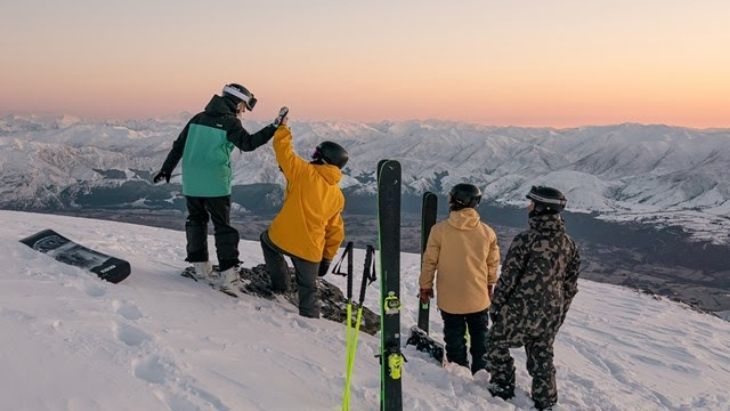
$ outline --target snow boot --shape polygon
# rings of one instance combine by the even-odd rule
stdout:
[[[213,272],[213,265],[208,261],[203,262],[193,262],[194,270],[194,274],[195,278],[199,281],[211,281],[211,276]]]
[[[553,409],[554,404],[549,404],[539,403],[537,400],[536,402],[533,398],[534,405],[537,410],[542,411],[552,411]]]
[[[217,288],[221,291],[232,296],[237,296],[236,291],[240,285],[239,268],[238,266],[233,266],[220,272],[220,277]]]
[[[492,396],[501,398],[505,400],[509,400],[514,398],[514,387],[507,387],[495,384],[490,383],[487,388]]]

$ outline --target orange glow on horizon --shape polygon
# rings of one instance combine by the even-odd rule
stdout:
[[[617,0],[610,5],[576,0],[561,0],[548,3],[466,1],[451,5],[423,0],[417,10],[405,3],[330,4],[326,10],[311,4],[290,4],[287,13],[279,14],[275,6],[248,2],[207,7],[186,0],[164,8],[160,5],[98,5],[89,9],[75,1],[35,10],[32,5],[12,5],[0,19],[0,37],[14,39],[2,45],[3,63],[0,67],[0,113],[55,112],[95,118],[145,118],[181,112],[199,112],[226,81],[243,82],[261,101],[249,118],[264,120],[273,117],[281,104],[292,107],[291,119],[367,121],[422,119],[431,118],[499,125],[564,127],[628,122],[661,123],[694,127],[730,127],[730,34],[725,23],[730,20],[730,3],[648,0],[640,5],[626,0]],[[220,15],[246,13],[246,30],[222,23]],[[119,19],[102,23],[95,16],[114,13]]]

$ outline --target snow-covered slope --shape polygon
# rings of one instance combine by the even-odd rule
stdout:
[[[344,356],[344,327],[331,321],[300,318],[294,308],[247,296],[235,300],[177,275],[184,264],[184,233],[119,223],[16,212],[0,211],[0,348],[0,410],[335,410],[339,407],[343,382]],[[686,309],[680,305],[609,285],[580,281],[580,291],[555,345],[561,410],[727,410],[730,403],[730,323]],[[443,370],[409,347],[404,376],[404,410],[425,410],[530,409],[528,376],[524,367],[524,354],[516,349],[518,395],[511,404],[488,396],[483,373],[474,378],[459,366]],[[79,269],[61,264],[16,241],[43,228],[52,228],[91,247],[123,257],[131,262],[134,273],[119,285],[108,284]],[[378,410],[379,368],[376,358],[378,339],[362,334],[354,375],[352,399],[354,410]],[[414,323],[419,256],[403,253],[403,332]],[[246,265],[262,263],[258,244],[244,241],[240,247]],[[376,307],[377,285],[369,289],[368,307]],[[433,329],[438,337],[442,327],[434,310]],[[355,260],[362,264],[363,253],[357,252]]]
[[[625,220],[648,220],[660,224],[679,224],[689,229],[699,237],[721,242],[730,241],[726,233],[730,230],[730,181],[726,177],[730,164],[730,130],[700,130],[666,126],[629,124],[568,129],[496,127],[438,121],[411,121],[395,123],[385,122],[372,124],[314,122],[292,123],[297,150],[306,156],[318,142],[327,139],[338,141],[349,149],[351,156],[342,185],[366,192],[374,191],[374,167],[381,158],[394,158],[402,161],[406,188],[418,192],[425,190],[444,192],[457,182],[470,181],[484,188],[487,199],[503,203],[522,203],[530,185],[545,184],[556,186],[568,193],[570,209],[598,211],[606,218]],[[157,170],[189,115],[183,114],[165,119],[95,123],[67,117],[52,118],[7,116],[0,120],[0,205],[15,207],[38,207],[68,203],[60,193],[66,188],[82,192],[92,187],[116,187],[127,181],[148,181],[150,173]],[[234,184],[282,183],[271,149],[267,148],[251,153],[235,154]],[[264,125],[246,121],[246,127],[253,132]]]

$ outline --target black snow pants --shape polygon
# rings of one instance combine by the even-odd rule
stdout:
[[[186,222],[187,254],[186,262],[201,262],[208,261],[207,228],[209,219],[213,224],[216,249],[220,271],[223,271],[240,263],[238,247],[239,239],[239,233],[230,223],[230,216],[231,200],[230,196],[216,197],[194,197],[186,196],[188,214]]]
[[[279,293],[288,292],[290,281],[290,276],[287,264],[283,255],[289,256],[295,268],[296,280],[298,288],[299,306],[299,314],[306,317],[315,318],[320,318],[320,310],[317,285],[318,272],[320,264],[307,261],[287,253],[272,243],[268,236],[268,232],[263,232],[260,237],[261,245],[267,269],[271,277],[272,291]]]
[[[484,355],[487,351],[486,342],[489,318],[487,309],[479,312],[467,314],[451,314],[441,310],[441,315],[444,321],[444,337],[447,360],[469,368],[469,363],[467,359],[466,333],[468,328],[470,341],[471,367],[472,374],[486,367]]]

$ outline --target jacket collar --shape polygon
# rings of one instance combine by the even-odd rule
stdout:
[[[472,230],[478,227],[481,221],[479,213],[473,208],[466,208],[456,211],[450,211],[448,219],[448,224],[457,229],[462,230]]]
[[[333,165],[327,164],[312,164],[317,173],[330,185],[336,185],[340,182],[342,175],[341,170],[337,167]]]
[[[231,100],[221,97],[217,95],[214,95],[206,106],[205,108],[205,112],[212,115],[235,115],[235,104]]]
[[[529,220],[529,224],[530,228],[542,232],[560,232],[565,231],[565,223],[560,214],[553,214],[551,215],[542,215],[531,217]]]

